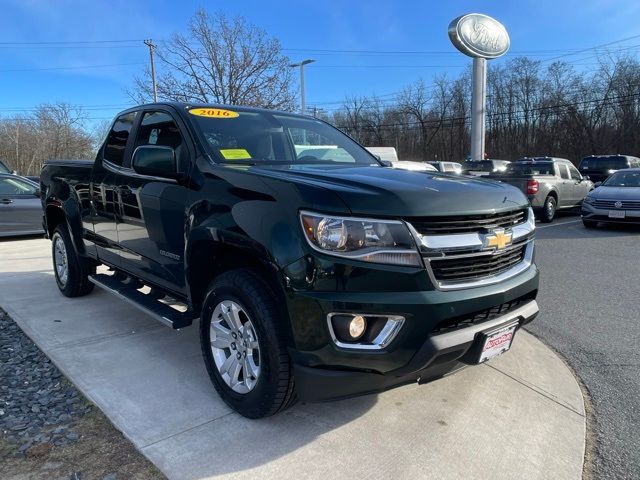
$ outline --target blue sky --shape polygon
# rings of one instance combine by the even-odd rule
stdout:
[[[188,20],[199,7],[224,12],[230,16],[241,15],[279,39],[292,61],[308,58],[317,59],[306,71],[307,104],[332,109],[347,95],[378,95],[386,98],[421,77],[428,83],[435,74],[457,75],[471,62],[450,45],[447,35],[448,21],[461,14],[475,11],[491,15],[503,22],[511,35],[511,55],[526,53],[541,60],[639,34],[640,3],[635,0],[618,1],[588,0],[451,1],[447,2],[421,1],[344,0],[244,1],[142,1],[2,0],[3,24],[0,34],[0,115],[9,116],[24,112],[42,102],[64,101],[84,106],[92,119],[110,118],[130,102],[124,91],[134,74],[142,72],[148,60],[148,51],[141,42],[81,45],[75,44],[17,45],[26,42],[69,42],[152,38],[159,41],[185,29]],[[438,52],[429,54],[341,54],[309,51],[318,50],[364,50],[406,52]],[[594,65],[593,51],[562,58],[576,64],[576,68],[585,69]],[[640,45],[640,37],[614,47]],[[637,53],[637,47],[627,51]]]

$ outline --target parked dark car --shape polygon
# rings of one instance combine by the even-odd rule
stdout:
[[[299,398],[306,401],[347,397],[416,381],[425,382],[507,351],[517,330],[537,315],[538,270],[533,262],[535,221],[525,195],[509,185],[473,178],[388,168],[358,144],[326,122],[310,117],[253,108],[160,103],[130,108],[117,116],[94,162],[51,162],[44,166],[41,177],[47,232],[52,241],[55,279],[62,294],[71,297],[88,294],[96,285],[130,302],[172,328],[184,328],[198,318],[203,355],[211,380],[224,401],[239,413],[252,418],[275,414]],[[113,274],[95,274],[98,263],[111,267]],[[167,305],[167,299],[184,305],[179,311]],[[314,152],[313,145],[323,146],[320,159]]]
[[[552,222],[558,209],[578,209],[587,193],[595,187],[588,177],[583,177],[569,160],[553,157],[540,157],[535,158],[521,159],[508,165],[505,171],[493,174],[488,177],[515,186],[525,193],[531,205],[536,213],[543,222]]]
[[[25,178],[9,173],[0,173],[0,237],[26,235],[43,233],[42,216],[43,212],[37,184]]]
[[[613,223],[631,223],[640,224],[640,168],[622,169],[612,174],[600,185],[588,195],[582,206],[582,219],[585,227],[592,228],[597,226],[598,222]]]
[[[511,162],[504,160],[500,160],[488,159],[490,160],[468,161],[464,162],[461,167],[461,173],[474,176],[486,176],[497,172],[504,171]]]
[[[578,169],[584,175],[588,175],[595,182],[602,182],[610,175],[621,169],[640,167],[640,159],[629,155],[601,155],[593,156],[584,157],[579,164]]]

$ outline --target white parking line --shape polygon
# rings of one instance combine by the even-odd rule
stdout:
[[[541,229],[559,226],[564,225],[581,222],[583,220],[581,219],[577,220],[575,220],[559,223],[555,223],[548,225],[536,227],[536,229]]]

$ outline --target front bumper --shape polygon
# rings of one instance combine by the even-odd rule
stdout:
[[[583,202],[581,210],[582,218],[586,220],[609,223],[640,224],[640,210],[625,210],[625,218],[610,218],[609,215],[610,209],[604,209],[596,208],[590,204]]]
[[[407,365],[396,370],[382,374],[369,372],[340,370],[307,367],[295,364],[294,373],[298,397],[304,401],[324,401],[383,391],[401,385],[417,381],[421,383],[441,377],[475,363],[478,338],[481,333],[489,329],[518,322],[518,329],[533,320],[538,313],[538,305],[534,299],[523,306],[504,315],[487,322],[444,334],[429,337]]]
[[[301,347],[318,342],[315,349],[293,348],[289,350],[293,360],[297,394],[302,401],[321,401],[375,392],[418,380],[422,382],[437,378],[475,362],[475,349],[481,332],[518,320],[520,326],[532,321],[539,311],[535,301],[538,285],[538,271],[534,263],[527,271],[500,284],[456,291],[434,290],[406,292],[297,292],[297,301],[305,305],[306,325],[316,324],[309,318],[318,315],[324,330],[328,330],[324,317],[331,312],[366,312],[372,314],[401,315],[406,319],[402,329],[391,343],[381,350],[365,351],[337,347],[328,334],[324,337],[323,332],[310,330],[303,333],[314,337],[315,342],[297,335]],[[517,300],[517,307],[505,313],[455,329],[438,330],[439,326],[451,319],[459,318]]]

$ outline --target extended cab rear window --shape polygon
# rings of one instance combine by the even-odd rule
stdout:
[[[338,130],[323,122],[315,119],[277,113],[239,109],[231,110],[206,107],[189,109],[191,120],[206,142],[209,152],[216,161],[224,163],[273,164],[314,164],[379,165],[376,159],[363,148]]]
[[[136,112],[131,112],[118,117],[114,123],[108,135],[103,154],[104,159],[116,165],[121,166],[123,163],[126,146],[132,129],[136,114]]]

